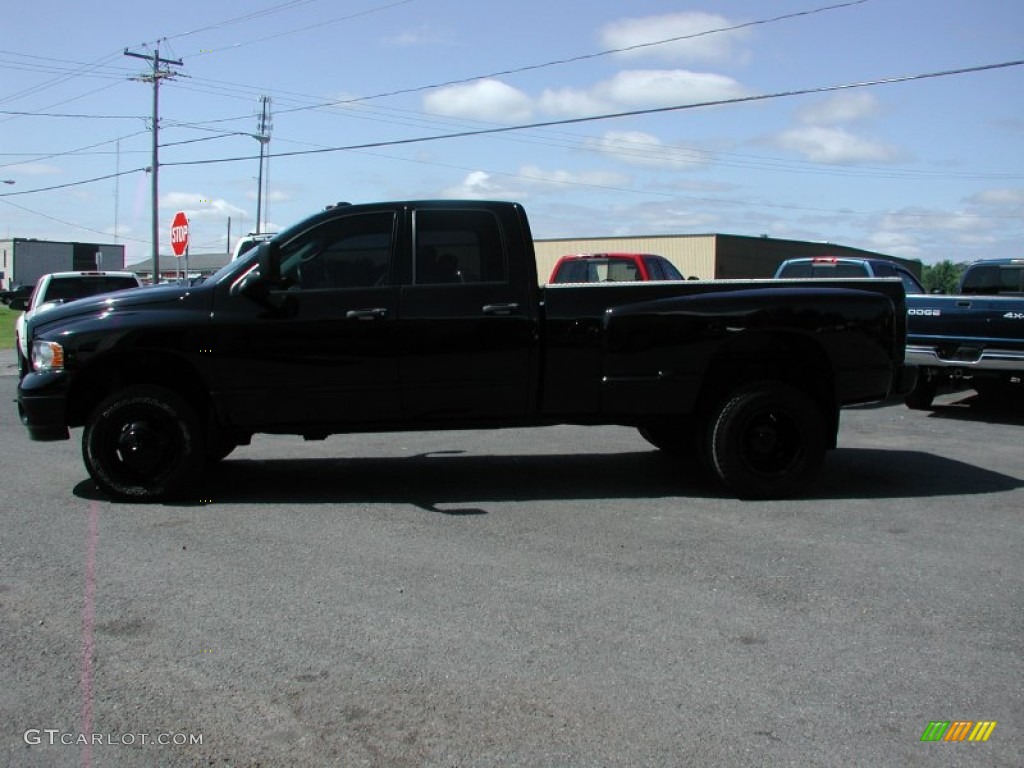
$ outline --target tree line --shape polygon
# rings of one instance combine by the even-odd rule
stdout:
[[[960,279],[967,266],[965,262],[953,264],[950,260],[945,260],[932,265],[924,265],[922,272],[922,284],[928,293],[956,294],[958,289]]]

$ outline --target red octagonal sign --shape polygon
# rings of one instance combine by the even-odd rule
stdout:
[[[189,239],[189,222],[186,214],[182,211],[177,211],[171,223],[170,236],[171,247],[175,256],[180,257],[184,254],[187,248]]]

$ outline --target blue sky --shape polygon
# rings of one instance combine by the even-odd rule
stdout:
[[[148,71],[147,61],[124,56],[124,49],[183,61],[160,87],[160,253],[169,254],[169,220],[178,209],[190,215],[192,253],[225,251],[230,217],[232,240],[255,228],[259,143],[255,138],[260,96],[269,96],[272,123],[263,212],[269,231],[288,225],[331,202],[448,197],[511,199],[525,203],[537,238],[722,233],[829,241],[931,262],[1024,255],[1024,66],[776,98],[742,99],[1024,60],[1024,4],[1017,0],[764,0],[496,3],[491,0],[298,0],[287,2],[179,2],[160,6],[109,0],[101,6],[39,0],[7,7],[0,36],[0,181],[0,226],[0,236],[125,243],[129,263],[150,256],[150,176],[140,169],[150,166],[152,86],[134,79]],[[420,141],[429,137],[729,100],[736,102],[511,131]]]

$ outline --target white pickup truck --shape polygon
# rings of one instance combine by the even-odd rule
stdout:
[[[22,371],[27,364],[28,356],[26,326],[29,319],[54,307],[73,300],[141,286],[141,281],[135,273],[124,271],[76,271],[44,274],[40,277],[30,297],[12,299],[10,309],[25,311],[17,318],[15,330],[19,367]]]

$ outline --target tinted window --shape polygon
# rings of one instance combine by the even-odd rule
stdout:
[[[494,282],[507,282],[507,265],[500,225],[496,217],[489,211],[461,210],[419,210],[415,216],[415,230],[416,244],[413,283],[417,285]]]
[[[872,270],[876,277],[892,277],[896,276],[896,269],[890,264],[882,262],[874,262],[872,265]]]
[[[670,280],[684,280],[685,278],[671,262],[663,258],[658,258],[657,261],[663,268],[665,275],[665,279]]]
[[[582,261],[568,261],[562,262],[555,276],[554,283],[578,283],[587,282],[588,272],[587,262]]]
[[[778,277],[783,278],[808,278],[812,277],[812,270],[810,262],[798,262],[785,265],[779,272]]]
[[[281,276],[291,285],[306,290],[373,287],[387,284],[388,280],[394,221],[393,213],[374,213],[333,219],[291,240],[281,248]]]
[[[139,283],[135,278],[124,276],[75,276],[71,277],[52,279],[47,289],[45,301],[54,301],[58,300],[69,301],[76,299],[125,289],[138,287]]]
[[[965,275],[962,290],[963,294],[986,294],[991,295],[1017,293],[1024,292],[1024,267],[1014,266],[985,265],[970,267]]]
[[[659,259],[654,257],[645,257],[644,261],[650,280],[663,280],[667,279]]]
[[[901,268],[896,268],[897,275],[902,281],[905,293],[910,294],[918,294],[925,293],[923,286],[920,283],[912,274]]]

